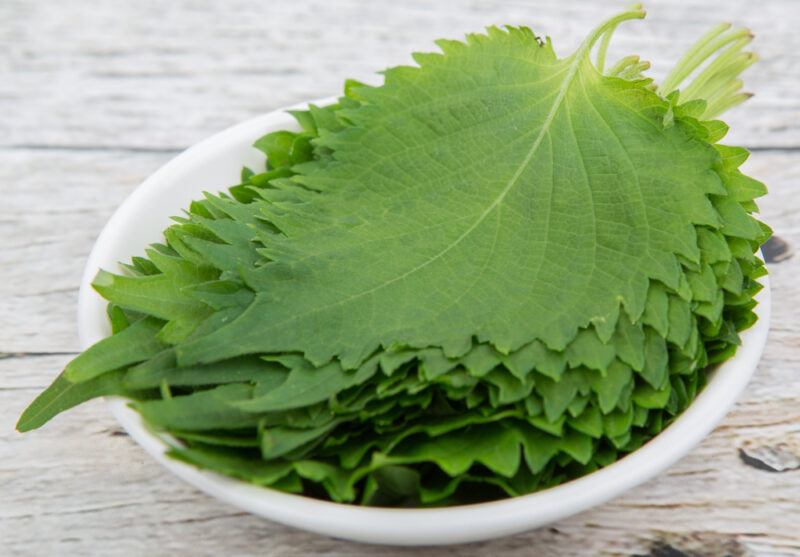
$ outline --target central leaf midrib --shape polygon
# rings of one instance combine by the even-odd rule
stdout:
[[[495,208],[501,205],[508,194],[518,182],[521,176],[533,159],[543,140],[547,135],[574,78],[578,71],[587,51],[586,43],[573,54],[563,82],[536,138],[525,156],[501,191],[472,224],[457,238],[447,246],[423,262],[402,274],[373,287],[340,299],[334,302],[316,307],[307,311],[292,313],[288,318],[273,322],[270,328],[284,327],[289,323],[295,322],[309,315],[318,313],[339,306],[368,295],[402,280],[426,267],[436,261],[457,246],[479,226]],[[241,320],[261,302],[271,305],[269,292],[258,293],[251,307],[235,321]],[[264,331],[251,330],[252,334],[263,336]]]
[[[426,267],[439,259],[457,246],[473,232],[488,216],[492,211],[500,205],[508,194],[514,187],[532,160],[549,130],[583,59],[583,47],[575,53],[554,101],[530,149],[501,191],[470,226],[456,239],[434,255],[402,274],[373,287],[330,304],[315,308],[315,312],[346,303],[372,293],[404,279]]]

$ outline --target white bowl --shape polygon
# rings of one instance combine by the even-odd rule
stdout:
[[[759,321],[742,335],[742,344],[734,358],[721,365],[692,405],[662,433],[636,451],[613,464],[581,478],[544,491],[495,502],[436,509],[399,509],[362,507],[327,502],[256,486],[173,460],[164,455],[170,438],[152,433],[144,425],[139,415],[128,407],[124,398],[109,398],[109,408],[131,437],[167,469],[197,488],[225,502],[274,521],[334,537],[379,544],[414,545],[447,544],[476,541],[508,535],[539,527],[602,503],[659,474],[693,448],[723,418],[754,373],[767,338],[770,309],[769,287],[765,276],[757,310]],[[205,191],[218,191],[237,182],[242,165],[263,166],[263,155],[250,145],[263,134],[278,129],[296,129],[296,123],[284,110],[272,112],[227,129],[186,150],[154,173],[125,200],[103,229],[88,259],[80,289],[78,317],[80,341],[84,349],[110,333],[103,299],[89,286],[98,269],[117,270],[119,262],[141,253],[147,244],[162,240],[161,232],[170,223],[169,219]]]

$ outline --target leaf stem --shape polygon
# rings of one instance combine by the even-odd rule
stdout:
[[[603,39],[600,46],[597,59],[597,69],[602,72],[602,68],[605,63],[605,56],[611,36],[619,24],[624,21],[634,19],[641,19],[645,17],[646,13],[641,4],[634,4],[628,10],[617,15],[607,20],[592,31],[583,42],[576,53],[582,55],[587,55],[599,39]]]
[[[677,86],[706,58],[699,58],[699,57],[708,44],[731,27],[731,23],[722,23],[713,27],[698,39],[692,47],[688,50],[685,53],[663,81],[661,86],[658,89],[658,93],[665,97],[677,88]]]
[[[717,101],[707,106],[703,116],[706,118],[712,119],[730,109],[742,103],[753,96],[751,93],[737,93],[725,98],[718,99]]]
[[[733,80],[725,80],[717,83],[715,88],[708,88],[706,98],[707,106],[711,106],[715,102],[730,96],[738,92],[742,88],[743,84],[742,80],[738,79]]]
[[[635,55],[631,55],[622,58],[607,70],[606,75],[613,76],[617,76],[623,72],[628,67],[639,63],[640,57]]]
[[[618,24],[608,29],[604,34],[601,40],[598,50],[595,64],[599,72],[603,74],[607,52],[611,37],[615,31]]]
[[[723,23],[712,28],[699,39],[684,55],[656,90],[664,98],[680,88],[685,80],[706,62],[709,62],[680,92],[680,103],[701,99],[706,101],[706,109],[700,118],[710,118],[746,100],[750,95],[737,92],[742,88],[742,82],[737,77],[757,60],[756,56],[750,52],[741,52],[751,41],[753,36],[749,30],[744,28],[732,28],[729,23]]]
[[[642,79],[642,72],[643,72],[650,68],[651,64],[647,61],[642,61],[628,66],[621,71],[617,76],[623,79],[629,80]]]
[[[748,29],[731,29],[729,23],[723,23],[714,27],[699,39],[683,56],[664,80],[658,89],[658,93],[662,96],[666,96],[678,89],[686,78],[706,61],[732,43],[740,49],[752,40],[753,36]]]
[[[740,52],[749,42],[750,38],[744,38],[735,42],[715,59],[702,71],[696,77],[682,92],[682,100],[686,101],[696,98],[706,98],[699,94],[707,83],[715,77],[722,80],[731,80],[735,78],[754,61],[752,53],[744,53]]]

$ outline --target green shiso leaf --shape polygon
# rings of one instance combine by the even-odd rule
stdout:
[[[138,391],[126,388],[123,383],[124,371],[118,370],[103,374],[79,383],[74,383],[67,379],[63,373],[27,407],[21,416],[16,426],[17,430],[24,432],[39,428],[46,423],[56,415],[91,399],[111,395],[121,395],[132,399],[147,398],[153,393],[145,391]]]
[[[735,355],[740,331],[755,323],[755,299],[765,267],[755,253],[771,232],[751,215],[766,187],[737,170],[749,154],[744,149],[718,144],[728,126],[713,117],[743,100],[738,75],[751,61],[746,30],[719,25],[702,37],[660,87],[642,75],[649,64],[632,55],[606,67],[607,44],[619,22],[644,16],[637,6],[597,27],[573,54],[563,58],[527,28],[492,28],[461,41],[438,41],[442,53],[414,55],[417,66],[389,69],[379,88],[348,81],[338,102],[293,112],[300,129],[270,132],[254,144],[267,156],[263,168],[245,168],[227,193],[203,194],[164,233],[165,240],[124,266],[125,274],[98,273],[93,287],[108,300],[112,334],[84,352],[24,411],[18,430],[37,429],[56,414],[91,398],[114,394],[129,397],[150,428],[174,436],[171,457],[256,484],[336,501],[375,505],[440,506],[518,495],[553,486],[609,465],[662,431],[696,398],[712,366]]]
[[[129,366],[133,364],[147,360],[155,356],[168,347],[157,339],[158,332],[162,329],[165,323],[151,317],[139,320],[120,331],[98,342],[71,361],[64,370],[64,375],[67,380],[74,382],[86,381],[104,373]]]
[[[722,225],[709,196],[727,195],[722,179],[714,171],[720,155],[680,120],[666,129],[661,122],[670,105],[640,83],[602,76],[587,58],[597,34],[591,35],[573,55],[561,59],[527,29],[490,29],[487,35],[470,35],[466,43],[440,42],[443,53],[415,57],[420,66],[389,69],[384,86],[358,90],[363,103],[342,113],[353,125],[320,138],[319,145],[332,150],[334,161],[304,164],[292,181],[265,197],[276,200],[291,194],[297,202],[280,204],[280,210],[263,209],[283,234],[271,236],[262,250],[271,260],[245,277],[257,296],[241,318],[207,336],[178,346],[179,361],[186,365],[256,352],[300,351],[316,365],[338,356],[346,367],[355,367],[382,345],[441,346],[455,356],[476,338],[509,353],[537,338],[556,350],[565,349],[582,327],[600,323],[613,330],[621,304],[635,320],[643,313],[651,278],[677,289],[680,270],[677,254],[693,261],[700,259],[694,225]],[[735,202],[720,197],[715,206],[734,220],[726,225],[750,240],[758,227]]]

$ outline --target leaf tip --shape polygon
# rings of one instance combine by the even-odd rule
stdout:
[[[102,269],[99,269],[92,282],[92,286],[96,288],[100,287],[100,288],[112,286],[114,281],[114,275],[111,273]]]
[[[26,418],[27,409],[20,417],[17,422],[15,426],[15,430],[20,433],[24,433],[33,429]]]

